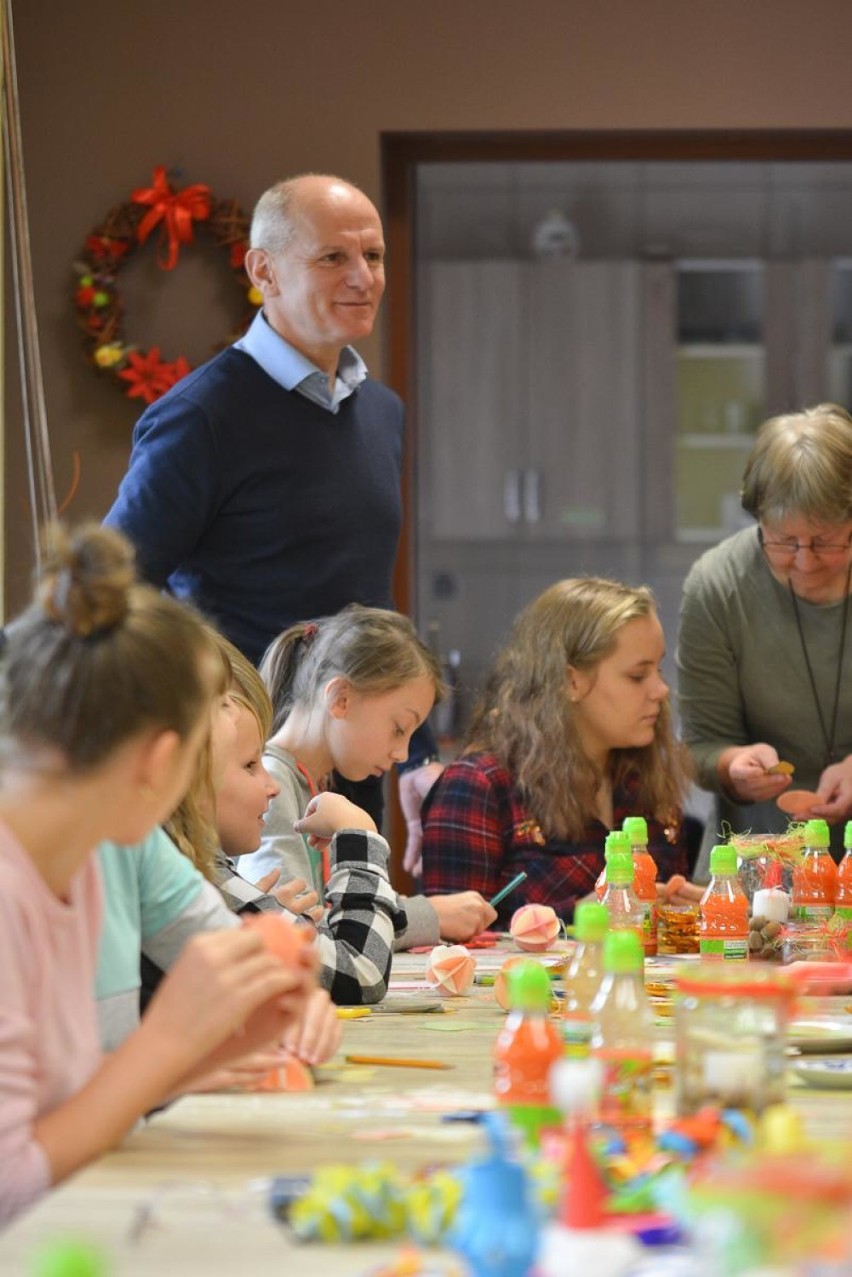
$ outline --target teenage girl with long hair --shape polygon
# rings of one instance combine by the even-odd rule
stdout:
[[[605,836],[629,814],[648,818],[650,850],[662,879],[687,872],[682,810],[688,775],[683,751],[672,732],[667,686],[659,669],[666,648],[651,591],[592,577],[562,580],[546,590],[521,613],[494,666],[472,720],[465,753],[445,770],[424,804],[424,888],[432,893],[472,888],[490,897],[523,869],[528,878],[501,903],[500,916],[504,923],[521,903],[549,903],[563,919],[571,919],[576,901],[591,892],[602,868]]]

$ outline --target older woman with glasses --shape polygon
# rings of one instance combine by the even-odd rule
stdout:
[[[832,850],[837,858],[842,850],[843,822],[852,816],[852,638],[849,621],[852,568],[852,417],[840,406],[825,404],[801,412],[772,418],[762,425],[743,474],[742,507],[758,521],[705,553],[692,567],[684,587],[678,648],[679,698],[683,735],[695,762],[700,785],[717,793],[717,820],[708,824],[708,841],[727,824],[734,832],[784,830],[789,819],[775,802],[791,786],[816,793],[810,807],[797,813],[798,818],[822,817],[832,825]],[[796,768],[793,777],[775,769],[782,760]]]

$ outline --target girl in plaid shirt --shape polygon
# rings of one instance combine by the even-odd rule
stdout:
[[[650,590],[592,577],[564,580],[551,586],[520,614],[510,639],[498,657],[473,718],[466,753],[443,772],[424,804],[424,887],[429,892],[477,889],[488,898],[523,869],[527,880],[503,901],[499,917],[506,924],[517,907],[528,902],[549,903],[563,919],[571,919],[576,901],[591,893],[602,867],[605,834],[628,814],[644,814],[648,820],[649,846],[662,880],[687,872],[681,807],[687,783],[686,755],[672,733],[667,684],[659,671],[665,643]]]

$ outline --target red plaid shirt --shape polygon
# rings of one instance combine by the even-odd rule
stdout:
[[[444,770],[423,805],[423,888],[427,895],[478,890],[487,900],[523,869],[528,878],[499,905],[498,921],[507,926],[513,912],[524,903],[547,903],[566,921],[572,920],[575,903],[591,892],[604,865],[604,846],[607,830],[599,820],[590,821],[580,841],[546,839],[505,769],[492,753],[476,753],[458,759]],[[649,846],[662,882],[675,873],[687,873],[687,861],[682,820],[667,835],[659,821],[648,818]],[[630,787],[613,793],[614,827],[620,828],[625,816],[639,814]]]

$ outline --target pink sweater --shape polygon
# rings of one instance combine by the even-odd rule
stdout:
[[[100,1055],[93,993],[102,908],[99,877],[95,856],[90,857],[71,883],[67,903],[60,901],[48,888],[26,851],[4,824],[0,823],[0,1225],[31,1204],[50,1187],[50,1170],[45,1153],[33,1135],[33,1122],[79,1091],[98,1067]]]

